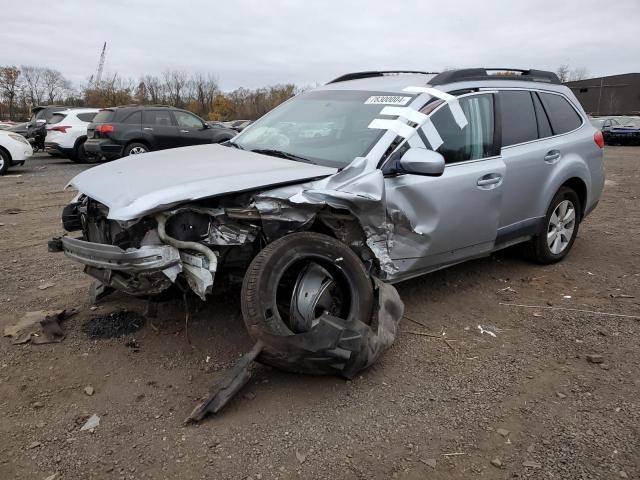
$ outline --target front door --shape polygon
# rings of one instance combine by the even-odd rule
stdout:
[[[493,92],[460,96],[459,102],[469,123],[461,130],[446,104],[442,104],[431,113],[431,119],[444,143],[436,150],[444,156],[446,164],[443,176],[436,177],[408,174],[386,177],[385,183],[387,210],[394,223],[394,238],[390,251],[391,257],[399,268],[398,277],[407,276],[434,269],[476,256],[482,256],[493,249],[496,237],[505,176],[505,164],[497,153],[499,149],[495,128]]]
[[[207,144],[212,142],[213,133],[211,131],[203,122],[200,118],[188,112],[178,110],[174,110],[173,113],[176,119],[182,139],[182,145],[188,145]]]

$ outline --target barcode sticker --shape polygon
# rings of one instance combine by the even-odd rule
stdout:
[[[374,104],[397,105],[406,105],[410,101],[411,97],[403,96],[370,96],[365,102],[365,104]]]

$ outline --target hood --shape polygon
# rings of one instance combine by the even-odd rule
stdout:
[[[69,184],[82,193],[110,208],[108,218],[121,221],[139,218],[144,215],[179,203],[236,192],[251,190],[328,176],[336,173],[338,169],[288,160],[219,145],[202,145],[166,150],[128,157],[92,168],[74,177]]]

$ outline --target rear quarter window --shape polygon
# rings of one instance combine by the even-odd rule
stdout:
[[[93,112],[88,112],[90,113],[83,113],[77,114],[78,119],[85,122],[91,122],[95,118],[97,114]]]
[[[55,124],[59,123],[66,118],[66,115],[64,114],[59,114],[55,113],[57,114],[53,114],[51,118],[49,119],[48,124]]]
[[[94,123],[101,123],[110,122],[114,116],[114,112],[110,110],[103,110],[98,112],[95,116],[93,120]]]
[[[502,146],[508,146],[538,139],[538,127],[532,97],[530,91],[510,91],[506,90],[500,92],[500,103],[502,134]]]
[[[565,133],[576,129],[582,124],[582,120],[574,108],[567,99],[560,95],[544,93],[540,93],[540,97],[550,121],[554,135]]]

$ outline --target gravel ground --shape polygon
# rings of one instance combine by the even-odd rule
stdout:
[[[350,382],[332,377],[298,376],[260,367],[254,379],[222,413],[195,426],[183,426],[184,418],[226,368],[252,345],[242,324],[237,291],[226,292],[204,304],[193,304],[187,335],[180,301],[162,303],[156,318],[148,318],[141,330],[115,338],[88,339],[82,327],[91,317],[124,310],[145,314],[145,303],[116,293],[93,307],[86,296],[89,282],[78,267],[60,254],[47,254],[46,240],[61,233],[59,213],[74,193],[62,189],[70,178],[87,167],[40,154],[0,180],[0,328],[13,324],[27,311],[76,308],[80,311],[62,324],[67,337],[60,343],[41,345],[12,345],[9,338],[0,339],[0,479],[59,479],[218,478],[447,479],[599,479],[640,478],[640,323],[637,319],[560,310],[503,306],[508,303],[571,308],[640,316],[640,148],[608,147],[605,153],[609,177],[600,207],[583,223],[572,253],[563,263],[543,268],[524,261],[512,250],[397,285],[408,314],[396,343],[379,362]],[[79,429],[91,414],[100,416],[100,425],[88,432]],[[493,330],[496,336],[479,333],[478,324]],[[449,342],[414,332],[439,334]]]

